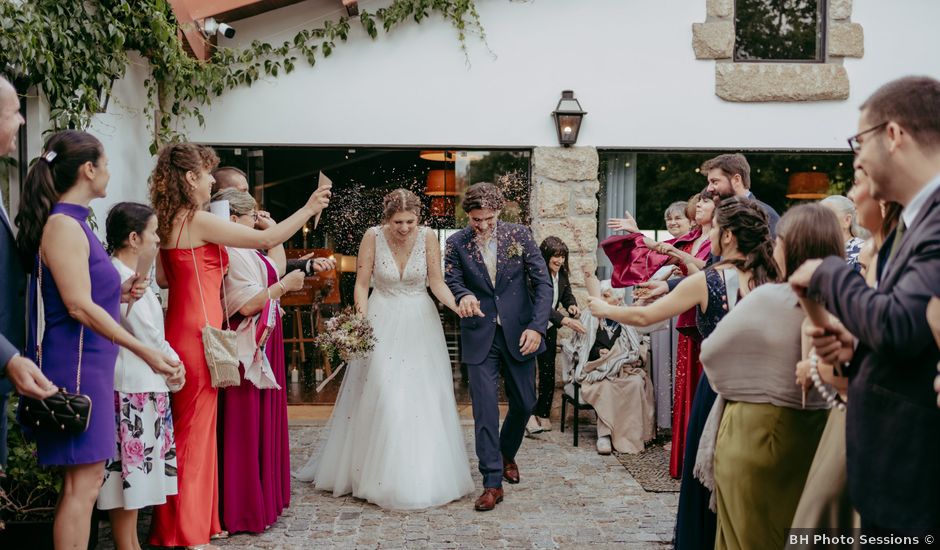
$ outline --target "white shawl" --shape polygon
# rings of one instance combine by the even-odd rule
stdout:
[[[230,316],[240,310],[248,301],[259,293],[266,291],[268,274],[266,265],[267,259],[263,259],[255,250],[227,247],[229,258],[229,266],[224,281],[224,299],[225,313]],[[274,388],[281,389],[277,382],[263,347],[257,346],[255,336],[260,312],[243,320],[236,330],[238,358],[244,368],[244,378],[260,389]]]

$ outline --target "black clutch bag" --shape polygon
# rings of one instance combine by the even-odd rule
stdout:
[[[22,406],[20,418],[24,424],[42,430],[74,434],[82,433],[88,428],[92,403],[91,399],[87,395],[67,392],[64,388],[60,388],[59,392],[42,400],[25,397],[21,397]]]
[[[27,426],[47,431],[71,434],[80,434],[87,430],[89,424],[92,402],[90,397],[80,393],[80,379],[82,360],[84,325],[80,330],[75,394],[61,387],[57,393],[42,400],[21,396],[20,422]],[[42,264],[40,251],[40,256],[37,294],[41,297],[42,277]],[[42,369],[42,345],[37,343],[37,364]],[[37,298],[37,309],[41,302]],[[37,335],[39,329],[37,325]]]

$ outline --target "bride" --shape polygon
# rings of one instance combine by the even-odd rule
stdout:
[[[334,496],[351,494],[385,508],[406,510],[439,506],[467,495],[474,487],[454,396],[450,361],[437,309],[428,295],[427,286],[441,302],[456,313],[455,299],[443,280],[439,244],[432,230],[417,224],[421,203],[413,192],[399,188],[384,197],[384,225],[367,230],[359,249],[354,299],[357,310],[369,318],[377,341],[370,358],[350,361],[328,427],[326,443],[295,476],[304,481],[314,481],[317,489],[332,491]],[[369,297],[370,280],[375,289]]]

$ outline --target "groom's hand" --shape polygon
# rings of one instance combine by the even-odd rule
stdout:
[[[465,318],[474,316],[483,317],[485,316],[480,308],[480,302],[473,295],[469,294],[462,297],[458,306],[458,314],[461,318]]]
[[[519,344],[520,344],[520,351],[524,356],[535,352],[538,348],[541,342],[542,337],[540,333],[532,329],[527,329],[522,333]]]

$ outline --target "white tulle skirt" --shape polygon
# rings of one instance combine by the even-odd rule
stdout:
[[[326,442],[295,475],[298,479],[315,482],[317,489],[331,491],[336,496],[351,494],[384,508],[406,510],[439,506],[468,495],[474,488],[464,440],[456,408],[451,367],[443,332],[436,308],[427,293],[412,295],[391,295],[376,291],[369,299],[369,317],[378,341],[370,358],[349,363],[328,427]]]

